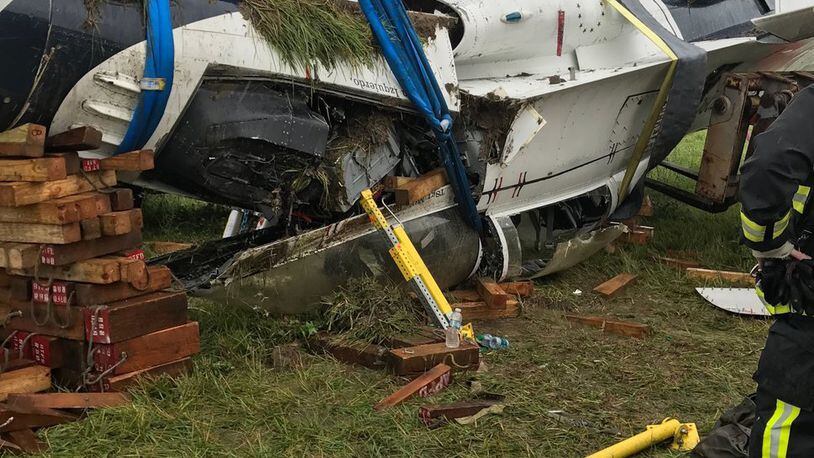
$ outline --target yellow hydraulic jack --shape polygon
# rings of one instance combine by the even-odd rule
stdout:
[[[382,231],[391,245],[389,252],[405,279],[411,284],[422,303],[435,319],[442,329],[449,328],[448,317],[454,312],[439,287],[406,233],[401,224],[391,226],[376,204],[370,190],[364,190],[361,194],[361,204],[373,224],[378,230]],[[474,340],[474,333],[470,324],[461,328],[461,336],[466,339]]]
[[[624,440],[608,448],[590,455],[586,458],[620,458],[629,457],[667,440],[672,439],[671,449],[679,451],[692,451],[700,440],[696,425],[692,423],[681,424],[678,420],[667,418],[660,424],[647,426],[647,430],[630,438]]]

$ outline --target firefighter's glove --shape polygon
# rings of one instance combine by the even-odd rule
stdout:
[[[814,261],[810,260],[797,261],[795,260],[789,260],[787,265],[786,272],[786,283],[788,286],[788,304],[796,313],[804,313],[810,316],[814,316]]]
[[[758,275],[758,280],[760,288],[763,292],[765,299],[768,304],[775,305],[788,304],[790,293],[789,283],[787,280],[787,273],[790,261],[785,259],[770,258],[763,261],[761,269]]]

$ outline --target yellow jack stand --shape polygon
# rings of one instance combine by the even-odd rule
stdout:
[[[590,455],[586,458],[623,458],[632,456],[653,446],[672,438],[671,449],[679,451],[690,451],[694,449],[700,440],[696,425],[692,423],[683,424],[677,420],[668,418],[660,424],[647,426],[646,431],[624,440],[610,447]]]

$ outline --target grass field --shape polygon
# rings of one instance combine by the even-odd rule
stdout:
[[[417,421],[417,409],[424,401],[411,401],[386,413],[375,413],[370,407],[403,383],[381,372],[350,367],[321,356],[306,355],[303,370],[274,369],[269,362],[272,347],[298,339],[314,325],[305,318],[271,319],[256,311],[193,299],[191,315],[202,324],[203,352],[196,360],[195,374],[178,381],[160,380],[137,389],[133,406],[96,412],[83,421],[49,429],[43,434],[55,456],[139,455],[144,456],[505,456],[528,455],[550,457],[583,456],[638,431],[669,416],[697,423],[703,432],[710,428],[722,411],[755,389],[750,377],[759,356],[768,322],[734,317],[714,309],[695,294],[697,284],[681,272],[652,261],[668,249],[699,251],[701,262],[708,267],[742,270],[752,267],[749,254],[738,244],[737,215],[734,209],[722,215],[707,215],[652,192],[657,214],[646,222],[656,227],[656,239],[646,247],[622,247],[613,254],[603,253],[566,273],[537,282],[535,295],[524,303],[521,318],[477,324],[477,330],[507,336],[513,344],[508,351],[484,353],[485,371],[458,377],[452,387],[430,401],[449,402],[467,398],[467,380],[479,380],[488,391],[508,396],[504,415],[487,417],[470,426],[449,425],[430,432]],[[151,239],[194,240],[218,235],[225,214],[223,209],[161,196],[148,198],[145,208]],[[602,334],[597,330],[569,325],[562,316],[565,311],[614,317],[650,324],[655,332],[648,340],[638,340]],[[639,274],[639,282],[616,300],[602,300],[590,292],[594,286],[622,271]],[[683,164],[696,160],[704,139],[693,135],[674,153]],[[563,410],[584,426],[559,422],[546,415],[548,410]],[[679,456],[659,447],[643,456]]]

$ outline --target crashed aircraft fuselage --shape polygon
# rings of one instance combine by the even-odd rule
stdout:
[[[605,225],[636,210],[643,178],[691,130],[706,127],[726,71],[802,71],[814,69],[814,47],[803,24],[810,23],[814,0],[742,1],[641,0],[566,2],[555,0],[482,1],[468,0],[405,0],[419,22],[425,52],[451,110],[457,114],[455,131],[478,210],[489,224],[482,235],[469,228],[455,210],[455,199],[448,187],[407,208],[394,209],[444,287],[480,272],[500,278],[545,276],[583,260],[619,235],[622,229]],[[127,178],[133,184],[260,212],[267,222],[263,234],[244,235],[245,243],[210,247],[212,269],[198,269],[186,276],[192,286],[238,284],[242,295],[294,310],[356,274],[398,275],[356,201],[364,188],[377,188],[387,176],[418,176],[439,167],[434,140],[382,58],[369,67],[299,68],[288,65],[242,14],[239,1],[187,0],[173,4],[174,81],[166,111],[145,148],[156,149],[157,170]],[[0,0],[0,50],[10,63],[0,77],[0,130],[28,121],[47,125],[53,134],[84,124],[103,131],[104,148],[86,154],[111,155],[123,140],[139,98],[145,55],[143,12],[138,3],[99,1],[97,19],[90,25],[84,0]],[[770,14],[785,14],[800,33],[786,41],[755,30],[750,19]],[[182,270],[190,260],[182,255],[166,260]],[[314,277],[309,288],[292,293],[304,276]],[[643,132],[648,136],[637,152]]]

